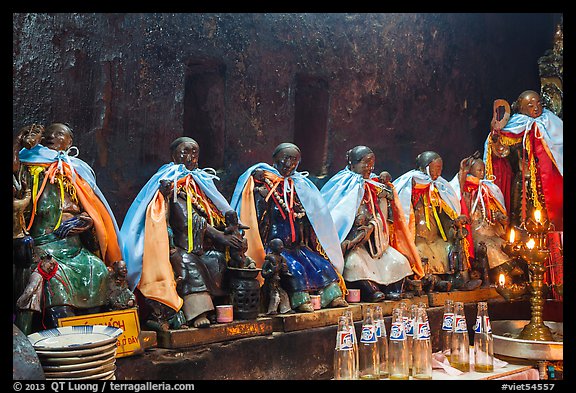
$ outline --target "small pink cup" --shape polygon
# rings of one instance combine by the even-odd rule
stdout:
[[[319,295],[310,295],[311,301],[312,307],[313,305],[314,310],[318,310],[321,309],[321,296]]]
[[[348,293],[346,297],[347,302],[352,303],[356,303],[360,302],[361,293],[360,289],[348,289]]]
[[[218,323],[225,323],[232,322],[233,320],[233,306],[231,305],[219,305],[217,306],[216,307],[216,314],[217,318],[216,319]]]

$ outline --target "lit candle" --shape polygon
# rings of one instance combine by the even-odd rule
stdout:
[[[527,248],[531,250],[532,249],[534,248],[535,244],[535,240],[531,238],[526,244]]]
[[[510,231],[510,237],[509,242],[513,244],[515,239],[515,232],[513,228]]]
[[[504,274],[500,274],[499,277],[499,286],[503,287],[505,283],[505,278]]]
[[[541,211],[537,209],[538,210],[535,210],[534,214],[535,220],[537,223],[541,223]]]

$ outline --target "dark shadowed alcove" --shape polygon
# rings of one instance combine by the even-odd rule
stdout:
[[[312,176],[318,176],[327,175],[328,123],[329,95],[328,84],[324,79],[309,75],[297,74],[296,79],[296,85],[294,111],[294,143],[299,146],[302,152],[302,159],[300,167],[308,171]]]
[[[202,161],[204,165],[218,170],[223,168],[224,161],[225,129],[225,65],[214,60],[191,60],[186,63],[184,97],[183,134],[196,140],[201,147]]]

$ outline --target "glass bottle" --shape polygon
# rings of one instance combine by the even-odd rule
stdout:
[[[444,311],[441,330],[440,334],[441,336],[442,352],[449,360],[450,354],[452,333],[454,318],[454,301],[450,299],[446,299],[444,305]]]
[[[404,309],[405,314],[408,316],[402,319],[405,321],[406,336],[407,338],[408,356],[409,374],[412,375],[413,358],[413,354],[414,344],[413,346],[415,318],[416,320],[418,306],[416,304],[412,304],[408,309]]]
[[[477,307],[477,316],[474,328],[474,370],[478,372],[484,372],[488,373],[493,372],[494,368],[493,365],[494,361],[493,342],[492,332],[488,312],[488,307],[487,302],[478,302]]]
[[[345,310],[343,315],[347,318],[347,323],[348,329],[351,335],[355,360],[356,369],[356,379],[358,379],[359,361],[358,339],[357,338],[354,322],[352,310],[349,309]]]
[[[379,366],[380,362],[379,357],[379,348],[376,333],[376,324],[372,307],[369,306],[365,308],[365,313],[362,325],[360,342],[358,343],[359,371],[359,379],[379,379]]]
[[[392,380],[409,380],[408,351],[406,337],[405,326],[403,320],[403,312],[401,308],[394,308],[392,315],[392,320],[389,339],[389,355],[388,359],[389,365],[389,378]]]
[[[414,326],[413,347],[413,352],[412,375],[414,379],[418,379],[427,380],[432,379],[432,348],[430,336],[431,336],[429,324],[425,306],[422,304],[418,304]]]
[[[346,316],[343,315],[339,317],[336,344],[334,352],[334,380],[347,380],[356,379],[357,374],[356,365],[356,361],[352,339],[352,335],[349,330],[348,321]]]
[[[374,310],[374,315],[376,322],[376,335],[378,340],[379,346],[379,354],[380,364],[379,371],[380,379],[385,379],[389,377],[388,364],[388,339],[382,310],[381,306],[377,305]]]
[[[466,320],[464,312],[464,306],[463,302],[454,302],[454,320],[452,332],[452,341],[450,357],[450,365],[455,368],[466,373],[470,371],[470,351],[469,338]]]

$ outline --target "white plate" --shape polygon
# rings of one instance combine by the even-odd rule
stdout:
[[[118,336],[124,333],[122,329],[109,326],[99,325],[83,325],[81,326],[68,326],[55,328],[42,331],[28,335],[29,340],[35,349],[42,350],[68,350],[92,348],[102,346],[116,341]]]
[[[117,351],[116,345],[114,345],[109,348],[103,352],[99,353],[91,354],[83,356],[61,357],[56,357],[50,356],[55,352],[47,352],[39,356],[41,364],[44,366],[49,365],[60,365],[77,364],[83,362],[89,362],[99,360],[103,358],[107,358],[110,356],[115,356]],[[71,351],[66,351],[64,355],[69,355]]]
[[[41,361],[45,358],[70,358],[79,356],[94,355],[98,354],[102,356],[103,353],[106,353],[112,349],[116,350],[117,346],[117,342],[112,342],[112,343],[99,347],[85,349],[71,350],[39,350],[41,349],[35,350]]]
[[[91,368],[82,370],[64,371],[48,372],[44,372],[46,378],[78,378],[94,376],[113,371],[116,369],[115,363],[107,364]]]
[[[103,359],[91,361],[78,361],[72,364],[58,365],[53,365],[42,363],[42,367],[44,372],[55,372],[66,371],[81,370],[88,369],[113,363],[115,362],[115,355],[113,354]]]
[[[93,375],[75,378],[64,377],[52,378],[46,378],[46,380],[95,380],[114,379],[115,381],[115,367],[113,370],[107,371],[100,374]]]

